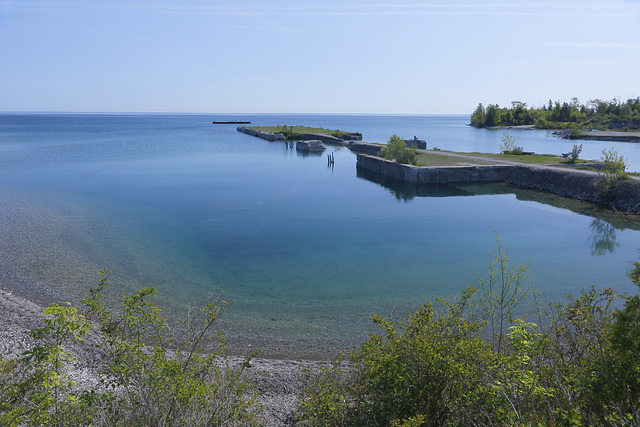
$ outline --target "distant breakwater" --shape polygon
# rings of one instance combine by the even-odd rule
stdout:
[[[635,179],[619,180],[608,191],[603,191],[599,180],[602,176],[596,172],[577,170],[546,166],[514,165],[450,166],[429,167],[400,164],[392,161],[364,154],[357,154],[357,167],[399,180],[416,184],[455,183],[506,182],[521,187],[544,191],[581,200],[605,205],[615,209],[640,214],[640,181]]]
[[[286,137],[281,133],[277,133],[277,134],[259,131],[242,126],[237,127],[237,131],[253,136],[270,141],[285,141]]]
[[[362,135],[357,132],[343,132],[340,137],[335,136],[330,134],[317,132],[318,133],[305,133],[295,134],[293,139],[302,140],[319,140],[326,144],[337,145],[344,146],[349,144],[346,141],[362,140]],[[287,139],[283,133],[276,133],[266,132],[242,126],[238,126],[237,131],[253,136],[270,141],[286,141]]]
[[[640,143],[640,132],[631,132],[609,131],[586,131],[576,134],[570,130],[562,130],[562,131],[553,132],[559,139],[587,140],[610,141]]]

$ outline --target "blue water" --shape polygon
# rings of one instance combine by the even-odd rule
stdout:
[[[279,142],[269,142],[236,132],[234,125],[212,125],[211,120],[242,119],[258,124],[297,124],[362,132],[365,142],[384,142],[391,134],[426,139],[430,148],[475,152],[497,152],[503,132],[469,128],[467,116],[210,115],[119,115],[13,114],[0,116],[0,227],[1,285],[23,293],[52,299],[51,289],[73,298],[95,283],[100,266],[118,270],[111,280],[115,293],[153,284],[160,290],[159,301],[172,313],[181,310],[187,302],[206,300],[209,294],[223,290],[230,305],[222,325],[228,337],[241,346],[262,347],[267,354],[279,354],[292,343],[310,354],[359,342],[371,328],[368,315],[400,313],[436,296],[451,298],[485,274],[490,252],[496,248],[494,229],[517,264],[531,261],[533,284],[549,302],[592,285],[634,292],[625,274],[640,245],[639,217],[547,194],[500,185],[414,187],[356,171],[354,154],[344,148],[328,148],[335,153],[335,167],[328,167],[325,154],[303,156]],[[545,131],[509,131],[526,150],[547,153],[567,152],[575,142],[560,141]],[[631,163],[631,170],[640,170],[640,144],[585,141],[582,158],[599,158],[603,149],[613,146]]]

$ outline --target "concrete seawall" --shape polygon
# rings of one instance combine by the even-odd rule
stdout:
[[[286,140],[285,136],[281,133],[275,134],[258,131],[241,126],[237,127],[237,131],[253,136],[254,136],[270,141],[282,141]]]
[[[441,183],[506,182],[522,187],[545,191],[585,201],[607,205],[615,209],[640,214],[640,181],[633,179],[617,181],[614,186],[605,191],[599,181],[600,177],[599,173],[546,166],[512,165],[466,166],[424,167],[401,164],[381,158],[357,154],[357,167],[399,180],[418,184]]]
[[[298,140],[319,140],[326,144],[337,145],[342,146],[346,145],[345,141],[342,139],[332,135],[311,133],[313,134],[302,134],[298,136]]]
[[[347,146],[351,151],[377,156],[384,145],[361,142],[349,142]]]
[[[330,134],[318,133],[301,134],[295,135],[297,140],[319,140],[326,144],[338,145],[343,146],[348,144],[344,140],[358,140],[362,139],[362,135],[356,132],[352,132],[343,134],[344,139],[335,136]],[[270,141],[284,141],[288,139],[281,133],[272,133],[264,132],[242,126],[238,126],[237,131],[253,136],[255,136]]]

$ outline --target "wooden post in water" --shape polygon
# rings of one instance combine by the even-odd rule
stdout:
[[[333,165],[334,163],[334,157],[333,153],[329,153],[328,155],[327,153],[328,165]]]

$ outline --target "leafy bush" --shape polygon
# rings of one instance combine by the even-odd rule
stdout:
[[[629,165],[626,161],[623,155],[619,155],[615,149],[613,148],[607,150],[603,150],[601,159],[604,164],[604,172],[613,179],[617,179],[626,176],[625,171]]]
[[[79,314],[77,309],[69,304],[62,306],[53,304],[42,311],[51,317],[44,319],[44,327],[31,331],[32,337],[43,340],[40,344],[27,351],[19,358],[3,359],[0,354],[0,425],[7,426],[56,424],[54,425],[81,425],[86,418],[81,412],[80,394],[72,389],[74,383],[64,371],[64,364],[76,361],[72,354],[63,348],[64,343],[79,343],[89,331],[88,322]]]
[[[120,298],[122,306],[120,313],[111,312],[102,301],[110,271],[102,270],[100,283],[83,302],[87,310],[82,316],[74,307],[53,305],[44,311],[53,318],[45,319],[45,327],[34,331],[34,337],[43,341],[20,359],[4,360],[0,363],[1,390],[0,405],[0,425],[107,425],[130,426],[257,425],[256,406],[250,384],[241,376],[244,366],[232,367],[225,355],[224,341],[214,327],[226,304],[219,297],[202,306],[192,306],[181,330],[173,328],[152,300],[155,288],[145,288]],[[97,368],[101,384],[81,392],[74,389],[73,384],[64,373],[64,361],[70,359],[62,346],[68,339],[79,343],[88,332],[94,334],[105,357]]]
[[[428,302],[401,322],[394,322],[379,316],[373,316],[374,322],[382,327],[383,335],[373,335],[350,358],[352,365],[348,379],[341,378],[336,367],[317,376],[306,394],[301,409],[305,423],[312,425],[421,425],[420,419],[434,426],[445,425],[449,420],[476,419],[482,416],[481,409],[495,404],[495,393],[483,378],[495,363],[490,347],[476,335],[481,326],[478,322],[465,320],[462,315],[476,289],[469,288],[461,295],[461,301],[456,303],[440,300],[442,312]],[[325,393],[318,393],[319,387]]]
[[[571,151],[570,151],[568,156],[570,163],[576,163],[582,150],[582,144],[578,145],[574,144]]]
[[[288,140],[293,138],[294,134],[294,126],[288,126],[285,124],[282,126],[278,125],[277,130],[280,133]]]
[[[567,303],[553,303],[547,309],[535,308],[539,324],[514,315],[515,306],[534,293],[520,286],[528,276],[528,266],[511,267],[506,250],[502,249],[498,239],[498,252],[491,258],[489,279],[481,281],[480,302],[474,304],[475,288],[467,288],[456,302],[437,300],[439,308],[428,302],[398,323],[375,315],[372,320],[382,328],[382,335],[374,334],[360,348],[349,355],[349,370],[337,365],[316,375],[300,407],[302,421],[307,425],[431,426],[491,425],[639,425],[640,416],[640,296],[626,297],[624,310],[611,309],[617,294],[611,290],[586,290],[577,299],[569,296]],[[640,288],[640,263],[636,262],[628,275]]]
[[[629,166],[623,155],[619,155],[613,147],[608,150],[603,150],[601,159],[604,164],[604,167],[595,183],[597,189],[600,196],[605,198],[610,196],[612,190],[616,188],[619,179],[627,178],[626,168]]]
[[[379,155],[384,158],[390,160],[394,160],[399,163],[415,165],[417,160],[415,150],[408,147],[403,139],[394,134],[383,148],[380,150]]]
[[[515,140],[508,132],[504,132],[502,138],[502,143],[499,148],[501,154],[517,155],[521,155],[523,152],[523,148],[515,145]]]

